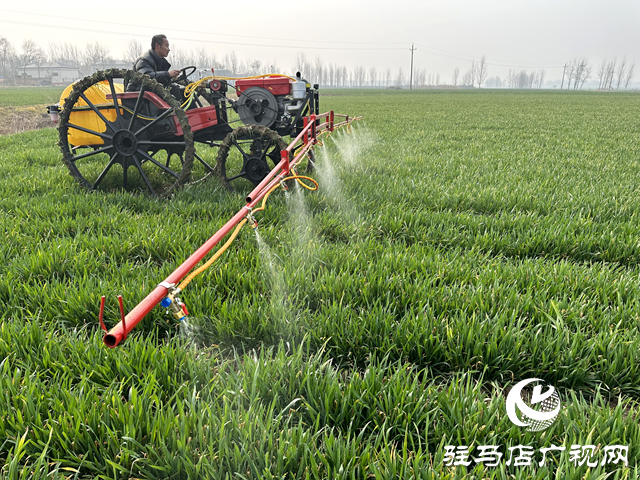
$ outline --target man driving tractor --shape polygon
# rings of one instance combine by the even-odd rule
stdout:
[[[184,101],[183,90],[171,80],[179,76],[180,70],[170,70],[171,65],[166,59],[170,51],[169,43],[167,37],[161,33],[152,37],[151,46],[153,47],[139,57],[134,63],[133,70],[147,75],[154,79],[166,87],[170,89],[171,94],[180,102]],[[136,91],[140,90],[140,82],[128,84],[127,91]]]

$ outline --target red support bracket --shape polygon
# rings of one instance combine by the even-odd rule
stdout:
[[[314,145],[317,141],[317,137],[316,126],[317,128],[316,114],[314,113],[315,114],[311,114],[310,118],[311,126],[311,137]]]
[[[104,323],[103,318],[105,302],[105,298],[104,294],[101,298],[100,308],[99,315],[99,321],[102,329],[106,332],[108,331]]]
[[[329,120],[329,131],[332,132],[334,131],[334,111],[332,110],[330,111]]]
[[[286,174],[289,175],[290,173],[289,153],[288,150],[281,150],[281,162],[284,162],[283,168],[284,168]]]

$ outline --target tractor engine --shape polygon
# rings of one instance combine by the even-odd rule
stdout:
[[[305,79],[301,79],[299,71],[296,80],[284,76],[249,79],[240,79],[235,82],[238,95],[238,100],[234,107],[243,123],[249,125],[261,125],[276,130],[289,130],[298,123],[301,117],[310,113],[316,113],[318,101],[317,84],[312,89]]]

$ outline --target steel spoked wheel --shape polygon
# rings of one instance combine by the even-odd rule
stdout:
[[[286,142],[275,132],[266,127],[257,125],[250,125],[239,128],[228,134],[220,146],[217,159],[216,169],[221,182],[226,189],[233,191],[232,181],[238,189],[243,185],[248,188],[252,185],[257,186],[274,167],[281,161],[281,151],[287,147]]]
[[[179,103],[155,80],[128,70],[113,69],[96,73],[77,82],[65,101],[59,124],[59,142],[63,155],[63,159],[71,174],[80,184],[91,190],[148,190],[151,195],[168,195],[188,181],[194,158],[193,136],[186,116]],[[116,98],[124,90],[119,79],[127,83],[140,82],[141,90],[130,95],[128,99]],[[170,106],[154,105],[144,92],[154,94]]]

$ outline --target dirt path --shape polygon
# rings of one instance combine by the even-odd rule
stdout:
[[[6,135],[55,126],[46,113],[46,105],[36,105],[34,106],[26,106],[14,107],[8,106],[4,107],[0,107],[0,135]]]

